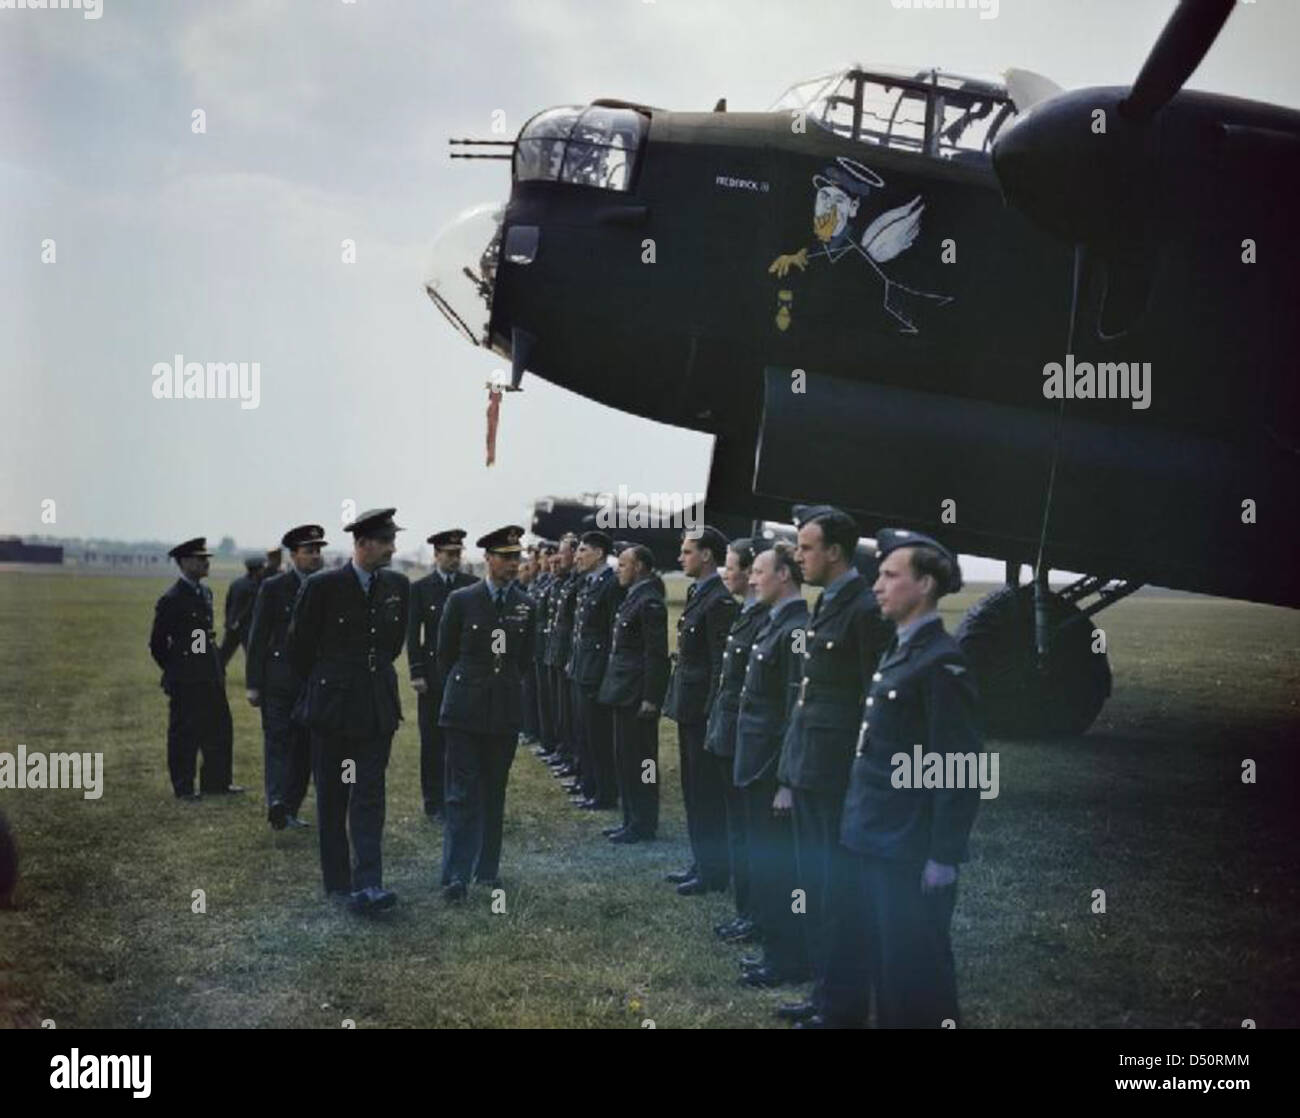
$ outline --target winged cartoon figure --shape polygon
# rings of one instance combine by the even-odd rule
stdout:
[[[816,191],[813,218],[813,230],[817,245],[779,256],[769,265],[768,273],[784,279],[794,267],[803,272],[811,261],[823,257],[833,264],[850,252],[860,257],[875,272],[884,288],[881,307],[898,323],[900,332],[910,334],[919,332],[908,309],[909,298],[931,301],[936,307],[951,302],[951,297],[918,291],[891,280],[881,267],[910,248],[920,233],[921,215],[925,207],[919,194],[906,204],[880,213],[870,221],[859,237],[855,230],[856,217],[873,189],[882,189],[886,183],[874,172],[854,159],[839,156],[833,164],[811,178]]]

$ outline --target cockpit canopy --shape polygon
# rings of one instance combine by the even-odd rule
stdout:
[[[993,140],[1013,125],[1017,110],[1005,87],[992,81],[960,77],[935,70],[909,71],[882,69],[865,70],[857,66],[795,84],[772,107],[772,111],[804,111],[809,121],[840,136],[860,142],[943,159],[980,163],[988,161]]]
[[[513,168],[514,180],[549,180],[616,191],[626,191],[631,188],[639,152],[646,129],[646,117],[632,108],[595,103],[589,106],[564,106],[542,112],[524,124],[516,144]]]

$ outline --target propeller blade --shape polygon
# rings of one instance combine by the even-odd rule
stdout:
[[[1128,96],[1120,105],[1120,111],[1126,118],[1139,123],[1147,121],[1175,95],[1195,70],[1215,40],[1233,7],[1236,0],[1180,0],[1147,58]]]

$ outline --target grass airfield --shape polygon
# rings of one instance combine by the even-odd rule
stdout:
[[[384,878],[402,899],[389,917],[367,922],[322,900],[315,830],[272,833],[264,818],[259,714],[243,700],[243,652],[233,659],[227,684],[235,727],[235,778],[249,793],[190,805],[172,798],[165,765],[166,702],[146,646],[154,602],[171,578],[0,568],[0,750],[103,752],[104,795],[88,802],[78,790],[0,790],[22,858],[15,910],[0,912],[0,1026],[163,1028],[515,1027],[779,1027],[770,1010],[792,991],[752,991],[737,985],[737,949],[717,943],[711,925],[731,914],[728,897],[679,898],[661,876],[688,863],[673,723],[661,720],[662,828],[657,844],[615,848],[599,836],[611,815],[574,811],[546,767],[522,749],[510,776],[502,867],[507,911],[493,914],[488,890],[473,888],[465,906],[447,907],[437,894],[441,831],[420,812],[416,707],[403,658],[397,665],[407,720],[396,734],[389,771]],[[1248,1018],[1261,1028],[1300,1026],[1300,612],[1202,597],[1144,591],[1102,613],[1115,677],[1114,693],[1089,735],[1073,742],[988,742],[1000,755],[1000,797],[980,804],[952,929],[965,1028],[1238,1028]],[[987,587],[972,587],[944,603],[948,629]],[[672,579],[670,625],[675,622],[684,585]],[[207,913],[191,911],[193,889],[206,891]],[[1244,759],[1256,762],[1256,784],[1241,782]],[[1093,913],[1093,890],[1105,890],[1105,914]],[[221,606],[227,577],[212,583]],[[316,818],[311,793],[302,814]]]

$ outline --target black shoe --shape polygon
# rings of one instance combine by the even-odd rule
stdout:
[[[607,837],[610,837],[626,829],[625,824],[619,824],[617,825],[602,828],[601,834]]]
[[[738,933],[751,931],[753,927],[752,921],[740,916],[730,919],[714,926],[715,935],[722,939],[726,939]]]
[[[804,1021],[817,1015],[817,1008],[813,1003],[805,1001],[792,1003],[788,1002],[780,1004],[775,1011],[776,1017],[793,1022]]]
[[[582,793],[582,786],[580,781],[576,780],[569,780],[562,783],[563,789],[571,794],[578,794]]]
[[[694,868],[682,871],[674,871],[664,875],[664,880],[668,882],[679,885],[691,880],[695,879],[696,875]]]
[[[742,956],[739,961],[741,968],[746,970],[759,969],[763,968],[767,966],[764,956],[751,954]]]
[[[221,794],[237,794],[244,793],[247,787],[231,784],[220,790]]]
[[[716,887],[710,885],[701,878],[694,877],[677,885],[677,894],[684,896],[704,895],[710,892],[719,891]]]
[[[765,988],[793,983],[794,980],[785,976],[769,967],[762,967],[748,970],[743,973],[739,980],[742,985],[754,988]]]
[[[201,801],[201,794],[194,792],[188,792],[186,793],[177,793],[176,798],[182,802],[189,803],[195,803]]]
[[[397,896],[394,892],[379,887],[371,886],[354,892],[351,897],[350,908],[356,913],[369,914],[390,909],[397,904]]]
[[[610,836],[610,842],[615,844],[626,845],[638,844],[642,841],[641,837],[634,831],[628,830],[622,830]]]
[[[289,828],[298,829],[309,829],[311,825],[309,822],[291,814],[286,817],[286,824]]]
[[[282,802],[276,802],[271,804],[268,810],[268,821],[273,829],[277,831],[281,831],[285,829],[289,813],[286,805]]]
[[[719,937],[726,943],[735,945],[755,943],[761,942],[761,935],[759,929],[750,921],[746,921],[737,924],[733,930],[726,934]]]
[[[337,906],[351,903],[352,895],[351,890],[342,889],[338,890],[332,889],[327,891],[326,895],[326,899]]]
[[[502,885],[502,880],[499,876],[483,877],[476,876],[474,879],[475,884],[491,888],[500,888]]]
[[[468,890],[466,884],[462,881],[457,880],[450,883],[442,888],[442,896],[445,901],[452,902],[457,902],[462,901],[466,898]]]
[[[582,809],[592,811],[606,811],[615,810],[618,806],[616,802],[605,801],[592,797],[585,800],[580,806]]]
[[[792,1026],[795,1029],[799,1029],[803,1030],[808,1029],[822,1030],[832,1028],[832,1025],[824,1017],[819,1014],[815,1014],[802,1020],[794,1022]]]
[[[577,766],[567,762],[557,770],[557,775],[562,778],[575,777],[579,776],[579,770]]]
[[[564,767],[567,763],[564,757],[557,753],[553,753],[546,758],[546,764],[551,767],[556,769]]]

